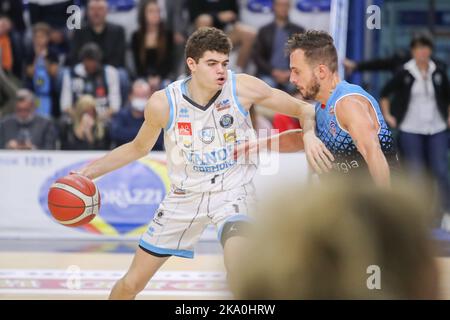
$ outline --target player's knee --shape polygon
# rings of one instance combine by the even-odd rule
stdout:
[[[146,283],[141,283],[135,278],[125,275],[120,281],[121,287],[126,293],[131,295],[135,295],[142,291],[145,287]]]
[[[225,248],[225,244],[227,241],[229,239],[236,236],[247,236],[250,223],[247,221],[235,221],[233,222],[228,222],[224,224],[221,235],[220,240],[223,248],[224,246]]]

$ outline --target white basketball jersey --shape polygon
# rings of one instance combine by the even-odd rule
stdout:
[[[243,186],[251,181],[257,169],[256,164],[248,164],[237,163],[234,158],[235,143],[240,143],[255,136],[249,114],[240,104],[237,98],[235,74],[228,70],[228,78],[221,91],[216,94],[206,106],[201,106],[197,104],[188,97],[186,85],[190,78],[171,83],[165,90],[170,105],[170,120],[165,130],[164,139],[168,162],[169,175],[172,187],[188,191],[197,192],[223,191]]]

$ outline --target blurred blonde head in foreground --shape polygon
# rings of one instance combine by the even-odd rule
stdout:
[[[251,233],[248,248],[242,252],[236,276],[229,279],[231,288],[237,299],[438,299],[438,278],[431,241],[430,226],[431,218],[429,197],[419,190],[414,190],[404,184],[393,184],[392,190],[379,189],[364,180],[347,181],[332,180],[323,185],[305,189],[300,185],[283,185],[282,190],[263,206],[263,213]]]

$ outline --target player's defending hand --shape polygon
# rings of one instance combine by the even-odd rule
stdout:
[[[312,133],[305,133],[303,137],[304,147],[305,152],[308,162],[317,173],[321,174],[325,172],[329,172],[332,168],[332,161],[334,161],[334,158],[331,152],[327,149],[323,143],[315,134],[311,132]]]
[[[265,150],[268,148],[260,148],[259,143],[260,145],[260,140],[255,139],[253,140],[244,141],[240,143],[236,143],[234,146],[234,160],[238,162],[240,164],[245,164],[254,163],[250,160],[255,158],[256,157],[257,158],[260,151],[260,149]]]

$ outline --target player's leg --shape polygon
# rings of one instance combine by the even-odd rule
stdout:
[[[450,194],[449,178],[448,173],[448,140],[447,132],[445,131],[429,136],[428,138],[427,151],[431,172],[435,178],[437,183],[438,188],[441,201],[442,211],[445,212],[450,212],[450,202],[449,198]]]
[[[139,245],[132,263],[127,273],[114,287],[110,296],[111,299],[133,299],[139,292],[143,290],[150,279],[168,258],[172,255],[187,258],[193,258],[194,255],[193,248],[205,227],[210,220],[200,209],[207,204],[205,195],[196,193],[190,194],[179,193],[168,195],[161,204],[150,223],[147,231],[142,235]]]
[[[239,259],[239,253],[246,249],[247,242],[247,238],[244,236],[234,235],[236,236],[229,237],[225,242],[223,247],[224,255],[224,264],[227,271],[228,275],[234,275],[238,271],[236,271]]]
[[[249,221],[237,221],[233,222],[229,222],[225,223],[220,236],[224,254],[224,263],[227,273],[227,281],[230,289],[233,291],[233,286],[236,282],[236,279],[239,275],[239,269],[242,265],[240,263],[240,259],[247,252],[248,238],[246,237],[247,229],[249,226]]]
[[[216,226],[218,230],[218,239],[223,247],[224,259],[224,263],[227,273],[228,282],[231,286],[234,276],[238,274],[239,263],[241,254],[245,254],[247,250],[249,229],[251,224],[250,212],[256,202],[255,195],[255,187],[251,182],[243,186],[222,192],[218,192],[212,197],[210,202],[212,210],[210,216],[213,222]]]
[[[134,299],[139,292],[143,290],[149,281],[156,272],[170,256],[168,255],[159,257],[146,252],[140,247],[138,247],[131,265],[127,273],[121,279],[117,281],[112,290],[109,299]]]

